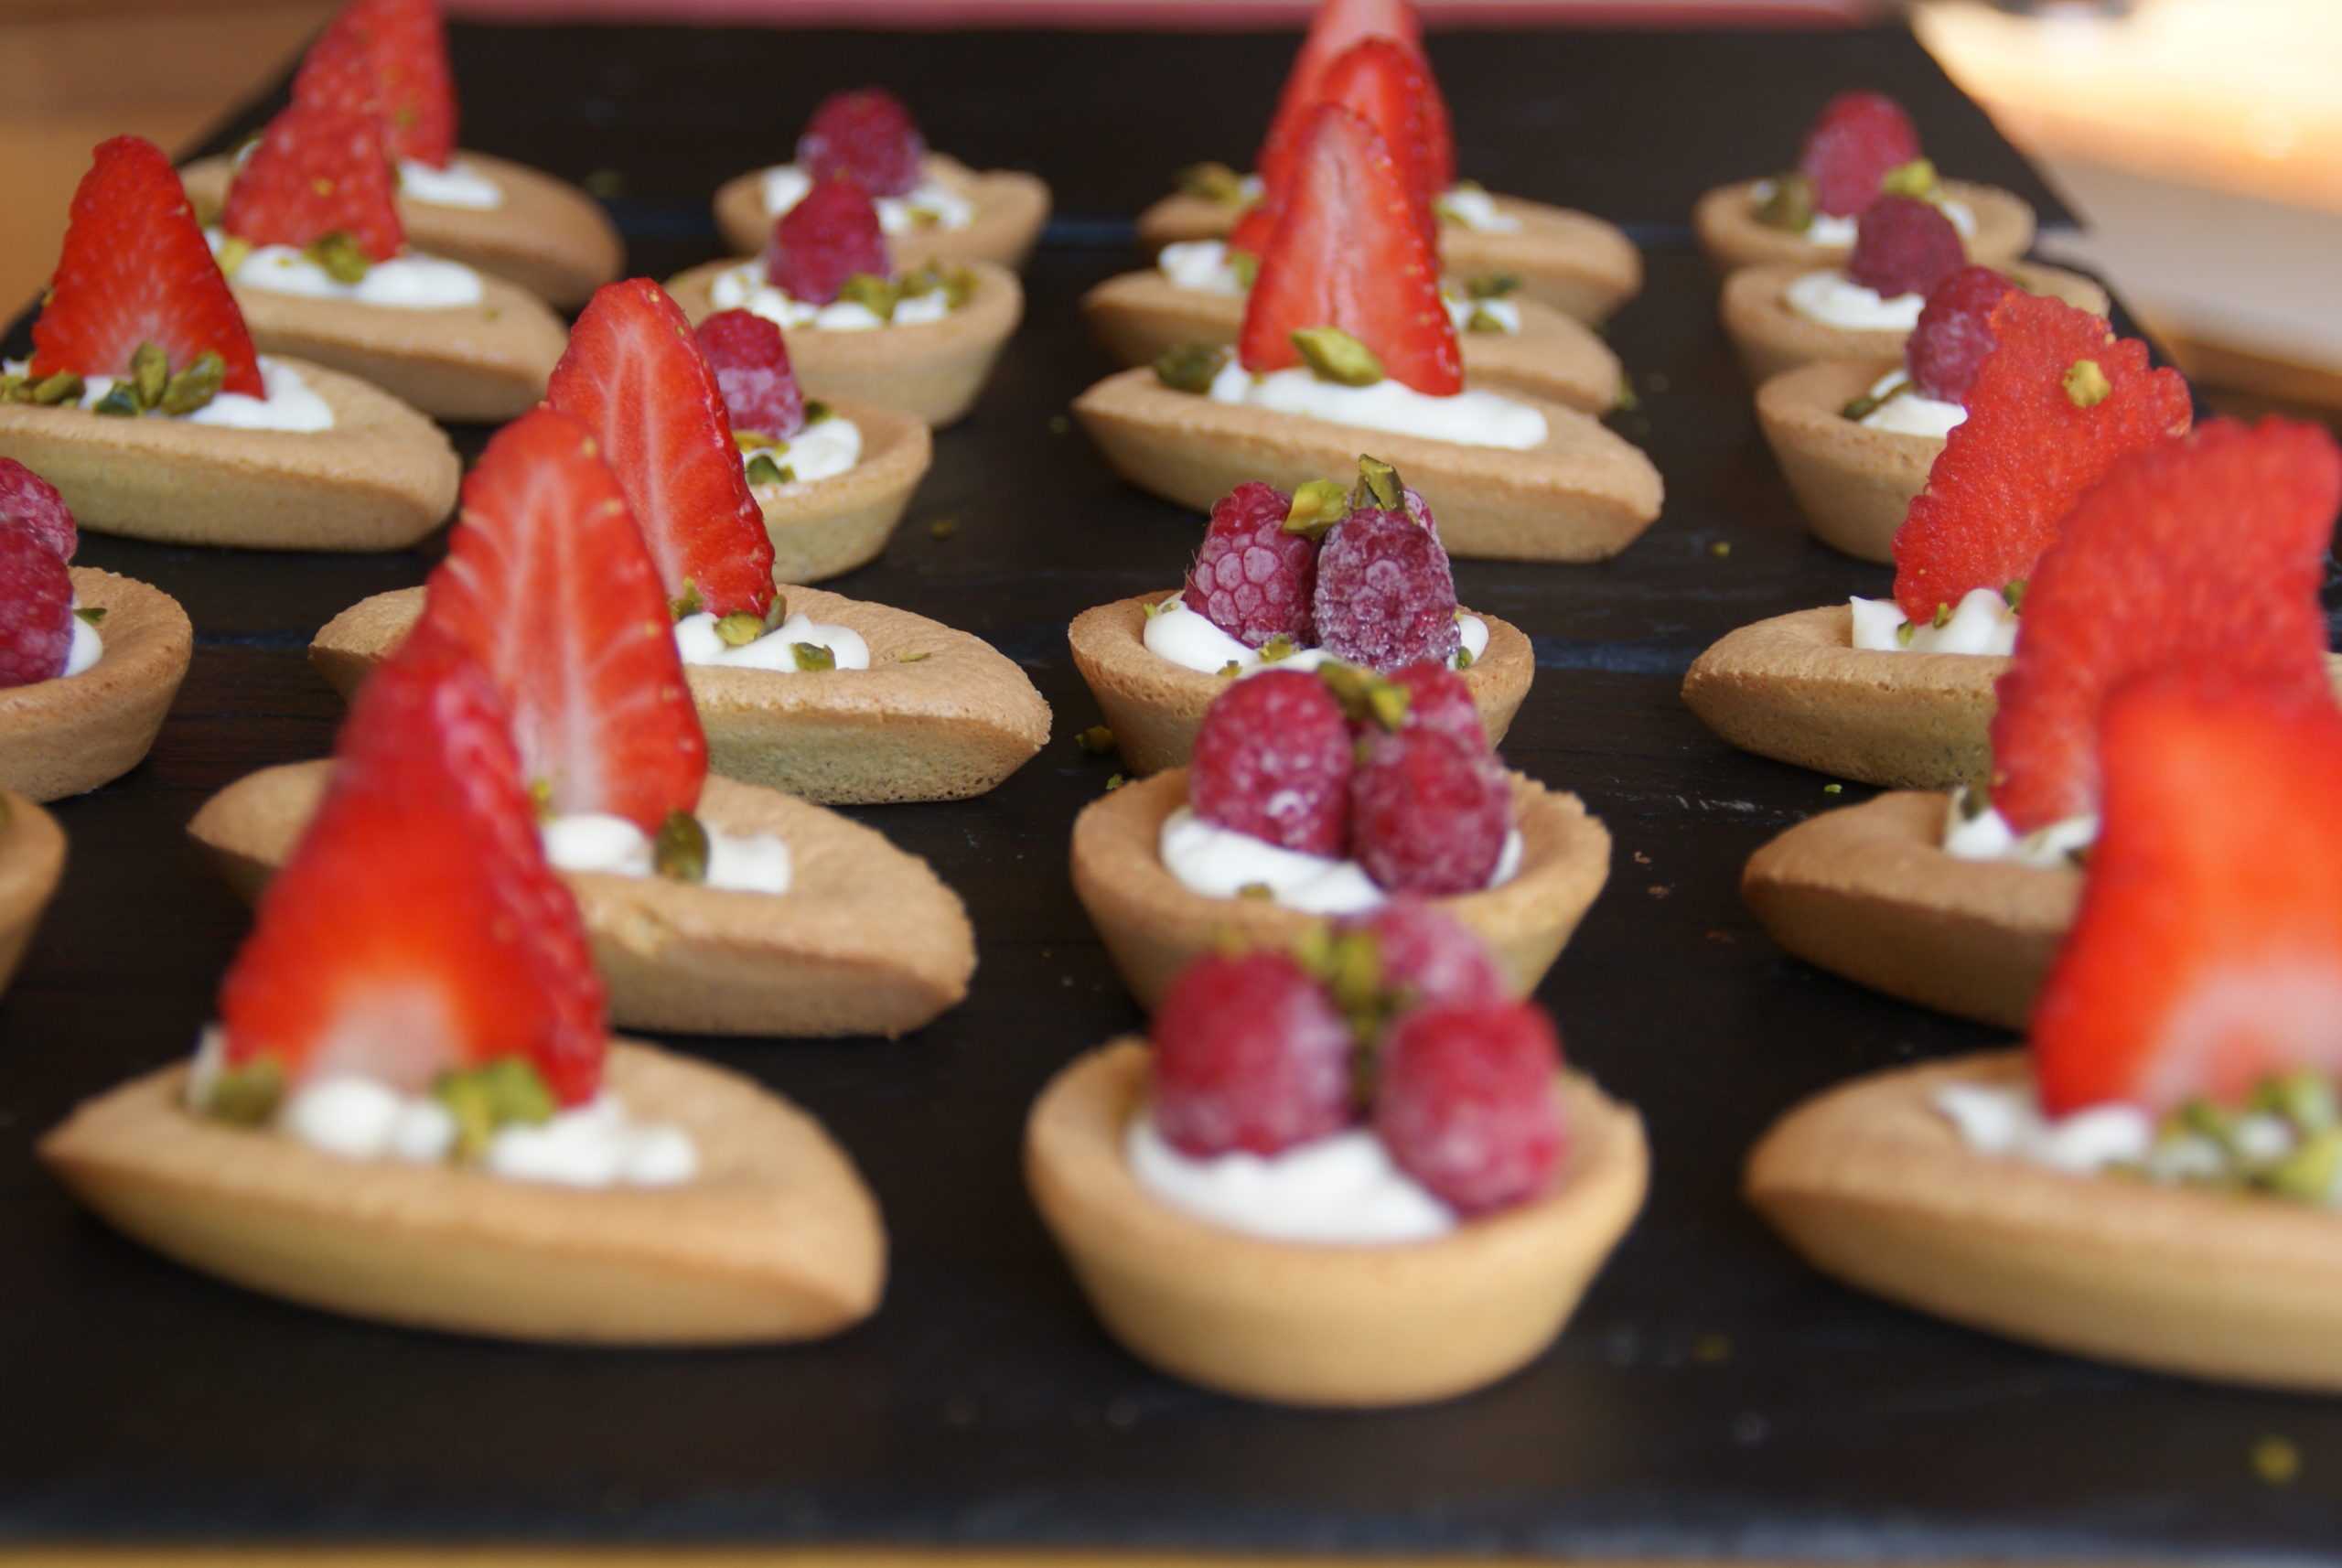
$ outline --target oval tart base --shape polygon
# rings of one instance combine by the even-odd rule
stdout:
[[[1224,677],[1187,668],[1149,650],[1143,640],[1148,607],[1178,596],[1176,588],[1091,607],[1071,622],[1069,638],[1074,662],[1097,702],[1125,767],[1142,775],[1187,764],[1206,709],[1230,684]],[[1527,637],[1507,621],[1484,614],[1489,635],[1487,651],[1461,675],[1476,703],[1491,746],[1499,745],[1527,694],[1534,671],[1533,651]]]
[[[190,664],[192,625],[176,600],[153,586],[99,569],[75,566],[70,571],[79,606],[106,611],[98,628],[103,646],[99,662],[80,674],[0,690],[0,788],[44,802],[99,788],[138,766],[149,753]]]
[[[1164,387],[1150,369],[1120,371],[1090,387],[1072,404],[1075,414],[1112,468],[1130,484],[1204,512],[1240,483],[1257,479],[1288,490],[1313,478],[1352,471],[1361,449],[1391,463],[1431,501],[1445,548],[1456,557],[1587,563],[1620,553],[1659,516],[1664,490],[1659,474],[1643,453],[1591,417],[1555,403],[1527,398],[1547,419],[1549,435],[1542,446],[1522,450],[1475,446],[1228,403]]]
[[[1070,854],[1074,889],[1127,986],[1144,1007],[1154,1007],[1173,978],[1193,960],[1231,940],[1241,946],[1287,946],[1324,918],[1262,900],[1213,897],[1189,890],[1164,866],[1158,851],[1162,823],[1187,800],[1187,770],[1178,768],[1123,786],[1085,806],[1074,824]],[[1497,887],[1432,900],[1483,940],[1516,995],[1528,995],[1554,961],[1607,880],[1610,836],[1575,796],[1554,792],[1519,774],[1511,774],[1514,825],[1523,837],[1523,855],[1516,875]]]
[[[876,1205],[848,1159],[813,1119],[744,1076],[644,1046],[614,1041],[605,1079],[637,1116],[682,1126],[699,1146],[701,1174],[676,1187],[583,1188],[506,1179],[453,1166],[341,1159],[273,1132],[221,1124],[186,1110],[184,1065],[150,1074],[84,1103],[39,1144],[39,1157],[78,1199],[125,1235],[186,1265],[263,1294],[361,1319],[500,1338],[572,1345],[726,1346],[810,1339],[838,1333],[875,1311],[883,1289],[886,1244]]]
[[[1820,245],[1798,235],[1759,222],[1756,217],[1757,179],[1712,188],[1694,204],[1693,225],[1698,242],[1719,275],[1756,265],[1794,264],[1808,271],[1843,263],[1851,247]],[[2032,247],[2036,218],[2029,204],[2008,191],[1968,182],[1943,181],[1944,195],[1966,204],[1976,219],[1976,232],[1964,241],[1968,255],[1976,263],[2003,269],[2020,259]]]
[[[1048,187],[1034,174],[1007,170],[976,171],[944,155],[929,154],[924,161],[926,177],[965,197],[974,209],[969,222],[960,228],[927,227],[887,236],[888,251],[897,267],[913,268],[933,262],[983,261],[1014,269],[1022,265],[1046,225],[1052,204]],[[740,254],[759,254],[770,239],[777,218],[764,208],[764,168],[728,179],[716,192],[713,205],[717,226],[728,248]]]
[[[1867,426],[1842,413],[1848,402],[1864,394],[1898,362],[1822,360],[1788,371],[1765,381],[1755,396],[1758,424],[1813,535],[1836,550],[1863,560],[1892,564],[1894,537],[1945,445],[1943,438]]]
[[[811,588],[784,585],[788,605],[821,623],[847,626],[865,639],[871,668],[802,673],[693,664],[685,668],[716,773],[820,802],[861,804],[966,799],[988,792],[1039,751],[1049,736],[1051,712],[1020,668],[981,639],[915,614]],[[403,638],[421,613],[424,590],[419,586],[375,596],[335,617],[311,644],[310,660],[346,698]]]
[[[834,412],[853,421],[863,435],[863,453],[854,467],[842,473],[816,481],[756,488],[755,492],[775,552],[774,573],[777,582],[812,583],[837,576],[882,554],[932,461],[932,438],[927,424],[908,413],[833,399]]]
[[[1908,329],[1848,328],[1812,319],[1789,307],[1785,295],[1790,284],[1816,267],[1801,264],[1776,264],[1745,268],[1726,277],[1721,294],[1720,317],[1750,380],[1758,383],[1798,366],[1821,360],[1899,361]],[[2103,317],[2111,307],[2105,290],[2082,274],[2040,263],[2016,263],[2001,268],[2018,285],[2034,294],[2048,295]]]
[[[1251,1399],[1297,1405],[1371,1408],[1449,1399],[1506,1377],[1550,1347],[1643,1202],[1649,1160],[1639,1118],[1574,1072],[1558,1076],[1554,1091],[1567,1130],[1567,1153],[1551,1192],[1428,1241],[1381,1246],[1297,1244],[1219,1228],[1166,1204],[1138,1185],[1124,1156],[1126,1129],[1147,1096],[1149,1052],[1141,1041],[1126,1038],[1080,1058],[1047,1084],[1026,1122],[1026,1176],[1034,1201],[1108,1331],[1138,1359],[1180,1380]]]
[[[2081,1176],[1971,1150],[1932,1102],[1941,1088],[1957,1083],[2011,1084],[2029,1073],[2021,1052],[1985,1054],[1869,1075],[1832,1090],[1792,1111],[1757,1145],[1746,1170],[1746,1195],[1757,1209],[1817,1269],[1857,1288],[1970,1326],[2082,1356],[2208,1379],[2333,1393],[2342,1390],[2342,1254],[2334,1245],[2336,1215],[2283,1200],[2203,1191],[2111,1176]]]
[[[52,816],[22,794],[0,792],[0,989],[5,989],[14,976],[61,878],[67,854],[67,838]]]

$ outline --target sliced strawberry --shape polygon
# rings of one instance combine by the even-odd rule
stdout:
[[[1262,198],[1247,209],[1232,228],[1225,242],[1228,250],[1246,252],[1256,259],[1265,252],[1282,215],[1283,203],[1279,194],[1264,191]]]
[[[371,114],[381,123],[392,156],[445,167],[454,156],[457,142],[457,108],[441,16],[435,0],[351,0],[310,46],[291,88],[294,101]]]
[[[1988,317],[1995,347],[1980,367],[1966,399],[1967,418],[1952,430],[1895,539],[1896,596],[1907,618],[1921,622],[1978,586],[1998,591],[2026,577],[2075,501],[2122,456],[2168,439],[2186,429],[2191,413],[2187,388],[2176,371],[2149,369],[2147,346],[2135,339],[2115,339],[2103,319],[2051,299],[2013,290]],[[2086,387],[2077,367],[2086,360],[2098,368]]]
[[[671,635],[666,597],[618,482],[583,425],[563,413],[541,407],[500,431],[467,479],[446,559],[431,574],[424,625],[452,634],[489,671],[510,718],[525,777],[557,813],[602,812],[622,816],[654,833],[671,812],[695,807],[706,772],[706,746]]]
[[[2325,693],[2283,693],[2239,679],[2168,671],[2114,694],[2100,726],[2106,807],[2077,918],[2047,980],[2032,1020],[2033,1060],[2042,1107],[2053,1116],[2114,1101],[2161,1113],[2197,1097],[2237,1105],[2265,1078],[2304,1069],[2330,1079],[2342,1074],[2342,717]]]
[[[680,307],[655,282],[636,278],[607,285],[596,294],[572,328],[568,347],[552,374],[546,402],[585,424],[618,478],[671,600],[695,599],[718,617],[744,611],[762,618],[773,601],[773,548],[745,475],[720,388]]]
[[[1323,81],[1336,60],[1359,42],[1372,37],[1395,40],[1417,57],[1424,81],[1423,102],[1424,164],[1435,194],[1454,183],[1456,164],[1450,115],[1423,52],[1420,21],[1407,0],[1328,0],[1318,11],[1284,84],[1277,110],[1254,166],[1263,174],[1285,155],[1282,150],[1298,145],[1311,109],[1326,97]]]
[[[47,302],[33,328],[32,374],[124,375],[138,347],[150,341],[164,349],[172,371],[183,370],[205,351],[218,352],[226,366],[221,390],[258,396],[264,392],[249,330],[201,231],[176,172],[161,151],[145,139],[122,135],[101,145],[71,202],[67,235]]]
[[[1249,371],[1268,371],[1301,363],[1292,335],[1304,328],[1336,327],[1375,351],[1388,374],[1422,393],[1447,396],[1463,388],[1460,355],[1452,320],[1439,294],[1436,253],[1415,213],[1406,181],[1372,126],[1348,109],[1329,102],[1315,109],[1289,186],[1287,199],[1251,292],[1240,342],[1241,360]]]
[[[220,213],[223,230],[255,243],[305,246],[332,232],[347,234],[371,261],[394,257],[404,246],[404,231],[396,209],[396,175],[386,151],[379,121],[351,111],[295,103],[271,121],[255,149],[239,168]]]
[[[2020,635],[2010,671],[2000,680],[1992,735],[1995,760],[1994,805],[2022,832],[2096,810],[2099,794],[2097,723],[2105,696],[2129,679],[2165,667],[2218,671],[2310,698],[2326,693],[2326,627],[2319,597],[2327,547],[2342,497],[2342,451],[2320,427],[2270,420],[2255,427],[2217,419],[2187,437],[2122,458],[2073,510],[2035,568],[2023,600]]]
[[[1445,187],[1432,173],[1425,102],[1430,92],[1428,70],[1419,53],[1393,38],[1373,36],[1353,45],[1332,62],[1320,81],[1317,102],[1337,102],[1357,113],[1374,126],[1405,177],[1420,223],[1435,237],[1433,204]],[[1262,149],[1258,169],[1264,186],[1263,208],[1282,205],[1279,195],[1290,179],[1299,150],[1295,144],[1272,144]]]
[[[262,898],[255,927],[223,979],[219,1004],[231,1067],[274,1059],[291,1082],[360,1074],[410,1093],[426,1090],[438,1072],[517,1057],[536,1068],[559,1103],[575,1106],[596,1095],[607,1046],[605,995],[573,897],[544,863],[532,807],[491,681],[457,641],[426,626],[416,632],[365,684],[340,735],[332,784],[313,822]]]

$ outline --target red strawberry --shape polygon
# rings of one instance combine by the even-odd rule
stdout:
[[[231,1066],[274,1059],[292,1082],[357,1073],[408,1092],[424,1092],[440,1072],[517,1057],[536,1068],[559,1104],[583,1104],[597,1091],[607,1043],[604,994],[573,897],[543,861],[532,807],[491,681],[453,639],[424,626],[367,681],[340,735],[332,784],[314,820],[261,900],[255,927],[224,977],[219,1002]]]
[[[892,274],[891,255],[874,203],[866,191],[852,179],[833,178],[816,183],[804,198],[777,220],[764,259],[768,280],[790,297],[814,306],[833,303],[845,281],[858,274],[885,278]]]
[[[72,585],[66,563],[33,526],[9,522],[0,524],[0,688],[16,687],[54,679],[64,673],[73,640]]]
[[[1323,80],[1337,60],[1360,41],[1373,37],[1394,40],[1417,56],[1423,76],[1424,163],[1434,193],[1455,182],[1455,158],[1450,115],[1423,54],[1421,26],[1413,6],[1404,0],[1329,0],[1319,8],[1286,81],[1256,166],[1263,174],[1284,149],[1298,143],[1310,111],[1327,97]]]
[[[1465,1216],[1482,1214],[1532,1197],[1549,1186],[1563,1153],[1563,1129],[1553,1086],[1561,1063],[1559,1040],[1543,1012],[1524,1002],[1427,1007],[1402,1016],[1382,1044],[1373,1124],[1396,1165]]]
[[[256,244],[304,246],[331,232],[346,233],[369,259],[379,262],[395,256],[404,246],[404,231],[395,206],[396,176],[386,152],[380,123],[368,115],[346,110],[295,103],[270,123],[253,152],[238,169],[221,212],[221,228]]]
[[[2014,828],[2026,832],[2098,807],[2097,718],[2107,695],[2130,678],[2165,667],[2218,671],[2311,699],[2327,692],[2326,621],[2319,600],[2326,555],[2342,496],[2342,449],[2318,426],[2271,421],[2253,427],[2217,419],[2192,435],[2123,458],[2075,507],[2033,571],[2025,596],[2016,654],[1999,685],[1992,734],[1995,762],[1994,803]]]
[[[2003,274],[1986,266],[1967,266],[1950,275],[1935,287],[1905,346],[1906,363],[1914,387],[1924,397],[1962,403],[1981,365],[1994,346],[1991,325],[1992,309],[2015,286]]]
[[[70,562],[78,547],[78,532],[73,517],[59,491],[33,470],[13,458],[0,457],[0,522],[18,524],[31,531],[60,561]]]
[[[1398,998],[1398,1010],[1427,1005],[1490,1006],[1507,1001],[1507,989],[1500,971],[1477,935],[1431,903],[1400,897],[1368,915],[1341,922],[1346,930],[1363,930],[1374,939],[1381,988]]]
[[[2247,681],[2169,671],[2118,692],[2108,703],[2100,735],[2106,779],[2103,828],[2091,854],[2079,913],[2045,983],[2031,1025],[2033,1064],[2043,1110],[2055,1116],[2114,1101],[2161,1113],[2194,1098],[2238,1105],[2263,1078],[2304,1069],[2327,1079],[2342,1074],[2342,828],[2333,806],[2342,796],[2342,718],[2326,694],[2278,692]]]
[[[1282,202],[1273,192],[1264,192],[1262,199],[1246,210],[1231,230],[1225,242],[1228,251],[1247,252],[1256,259],[1266,251],[1282,213]]]
[[[1436,897],[1475,891],[1488,886],[1499,865],[1510,826],[1511,789],[1503,769],[1485,749],[1475,750],[1438,729],[1418,727],[1366,736],[1350,785],[1353,856],[1378,886],[1393,892]]]
[[[1831,99],[1808,132],[1799,166],[1812,183],[1816,209],[1832,217],[1861,214],[1879,196],[1881,182],[1888,172],[1922,156],[1918,137],[1907,113],[1894,100],[1877,92],[1848,91]]]
[[[33,328],[32,374],[124,375],[139,346],[151,341],[165,349],[171,370],[184,369],[207,350],[218,353],[225,364],[222,390],[259,396],[263,389],[251,337],[168,159],[151,142],[124,135],[101,144],[72,199],[68,230],[47,303]]]
[[[1240,341],[1241,359],[1248,370],[1265,372],[1301,363],[1292,335],[1302,328],[1332,326],[1348,333],[1377,353],[1387,374],[1421,392],[1447,396],[1463,389],[1460,355],[1452,320],[1439,294],[1436,254],[1415,214],[1405,179],[1370,124],[1340,105],[1323,104],[1314,111],[1302,140],[1282,213],[1250,295]]]
[[[2146,346],[2134,339],[2116,340],[2102,319],[2057,301],[2020,292],[2008,294],[1988,317],[1995,345],[1969,390],[1966,420],[1953,429],[1895,538],[1896,596],[1907,618],[1921,622],[1978,586],[1998,591],[2027,576],[2074,502],[2119,458],[2186,430],[2191,411],[2186,383],[2175,370],[2150,370]],[[2105,381],[2105,395],[2096,402],[2076,368],[2088,360]],[[2068,376],[2076,376],[2079,395],[2068,392]]]
[[[696,596],[701,607],[718,617],[745,611],[762,618],[773,601],[773,549],[757,504],[747,485],[719,384],[679,306],[654,281],[636,278],[607,285],[595,295],[572,328],[568,346],[550,379],[546,402],[586,425],[616,477],[671,600]]]
[[[1846,275],[1855,283],[1888,298],[1908,294],[1928,295],[1964,265],[1965,252],[1959,232],[1939,209],[1928,202],[1906,196],[1885,196],[1872,203],[1859,220],[1857,238],[1846,265]]]
[[[1281,847],[1328,857],[1340,857],[1347,839],[1352,740],[1341,706],[1316,676],[1297,671],[1270,671],[1237,681],[1212,703],[1198,728],[1188,781],[1189,803],[1203,821],[1251,835]]]
[[[1182,595],[1185,605],[1249,647],[1257,649],[1280,634],[1305,647],[1316,642],[1312,604],[1318,545],[1311,538],[1284,531],[1292,498],[1271,486],[1257,481],[1243,484],[1216,503]]]
[[[911,190],[920,179],[926,149],[921,133],[907,107],[893,94],[882,89],[870,88],[833,93],[819,105],[799,138],[794,162],[816,182],[840,177],[855,181],[873,196],[900,196]]]
[[[1466,682],[1444,662],[1417,662],[1389,672],[1384,679],[1407,692],[1410,703],[1402,725],[1407,728],[1423,727],[1447,734],[1468,750],[1478,754],[1489,748],[1484,724]]]
[[[1338,1131],[1352,1120],[1354,1039],[1348,1023],[1321,986],[1288,954],[1265,949],[1240,955],[1209,955],[1192,963],[1173,981],[1154,1015],[1150,1031],[1155,1048],[1150,1112],[1163,1138],[1186,1154],[1206,1157],[1240,1150],[1265,1156]]]
[[[457,108],[442,21],[435,0],[351,0],[309,47],[291,88],[295,102],[368,113],[381,122],[391,156],[446,167],[456,151]]]
[[[1427,67],[1417,49],[1389,37],[1373,37],[1359,40],[1335,59],[1320,81],[1317,102],[1340,103],[1372,124],[1404,177],[1419,223],[1431,234],[1434,224],[1433,203],[1445,187],[1434,177],[1427,142],[1426,101],[1431,91]],[[1258,166],[1265,192],[1283,192],[1291,177],[1298,147],[1273,141],[1263,147]],[[1277,197],[1268,196],[1261,206],[1279,204]]]
[[[806,424],[804,396],[792,371],[782,332],[778,324],[747,310],[734,309],[712,313],[698,325],[695,336],[698,348],[716,378],[731,428],[764,434],[784,441],[796,435]]]
[[[500,430],[467,478],[447,557],[431,575],[423,625],[453,635],[489,672],[506,709],[526,779],[557,812],[608,812],[654,833],[671,812],[695,807],[706,770],[705,744],[671,638],[666,598],[619,486],[585,427],[564,413],[542,407]]]

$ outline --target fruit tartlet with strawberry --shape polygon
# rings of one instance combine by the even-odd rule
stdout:
[[[1939,178],[1905,109],[1887,94],[1850,90],[1829,100],[1805,134],[1797,168],[1782,175],[1721,186],[1704,194],[1694,207],[1693,226],[1703,249],[1720,274],[1767,263],[1811,267],[1832,265],[1856,244],[1859,220],[1883,196],[1898,195],[1923,199],[1939,208],[1970,255],[1982,264],[2004,268],[2026,254],[2035,234],[2035,213],[2022,199],[1995,188]]]
[[[1990,1052],[1865,1076],[1792,1111],[1755,1150],[1745,1178],[1750,1200],[1808,1261],[1847,1283],[1971,1326],[2079,1355],[2208,1379],[2318,1391],[2342,1391],[2342,834],[2332,804],[2342,785],[2342,714],[2317,683],[2168,670],[2114,690],[2097,729],[2103,816],[2070,931],[2051,965],[2021,1052]]]
[[[1460,674],[1491,745],[1500,743],[1532,680],[1535,660],[1528,639],[1507,621],[1461,609],[1432,509],[1387,463],[1361,456],[1356,481],[1315,480],[1292,495],[1257,481],[1241,485],[1217,503],[1183,588],[1093,607],[1069,628],[1073,660],[1099,703],[1124,764],[1142,774],[1187,763],[1205,712],[1231,682],[1271,669],[1313,670],[1332,662],[1386,675],[1417,663],[1443,664]]]
[[[720,381],[674,301],[649,279],[609,285],[582,312],[549,385],[548,404],[575,417],[594,437],[651,553],[672,635],[716,774],[820,801],[861,803],[968,798],[993,789],[1047,743],[1050,711],[1020,668],[977,638],[908,612],[774,581],[772,542]],[[336,617],[311,644],[311,661],[347,695],[423,615],[426,593],[418,587],[374,596]],[[497,591],[509,607],[534,603],[533,563],[523,557]],[[607,629],[628,635],[635,622],[615,621]]]
[[[1249,479],[1290,490],[1349,466],[1369,430],[1381,454],[1410,476],[1439,510],[1446,549],[1462,557],[1590,561],[1617,554],[1659,516],[1663,487],[1646,456],[1587,414],[1542,399],[1466,385],[1453,322],[1440,298],[1431,230],[1402,170],[1375,124],[1340,103],[1324,102],[1312,109],[1294,149],[1295,164],[1247,303],[1237,348],[1190,345],[1095,384],[1076,400],[1073,411],[1112,467],[1130,483],[1200,510]]]
[[[529,166],[457,145],[457,106],[439,7],[435,0],[350,0],[311,44],[291,83],[293,105],[363,114],[377,122],[396,171],[396,209],[403,229],[421,252],[489,273],[557,307],[575,307],[621,272],[623,242],[600,204],[576,187]],[[200,159],[180,171],[189,195],[206,212],[222,209],[247,147],[236,156]]]
[[[1900,792],[1815,816],[1767,844],[1747,865],[1743,892],[1766,928],[1786,950],[1856,982],[1935,1008],[2021,1028],[2072,914],[2101,809],[2096,735],[2105,693],[2158,669],[2224,673],[2314,698],[2328,689],[2327,633],[2319,595],[2342,489],[2342,449],[2315,426],[2213,422],[2188,436],[2123,457],[2074,508],[2033,570],[2025,596],[2024,636],[1996,684],[1990,776],[1949,792]],[[2109,632],[2108,607],[2120,606],[2121,630]]]
[[[1233,681],[1205,713],[1188,765],[1112,788],[1076,819],[1070,854],[1074,888],[1131,992],[1151,1006],[1181,968],[1230,936],[1262,943],[1289,942],[1329,917],[1364,913],[1402,897],[1431,899],[1487,943],[1511,993],[1527,995],[1554,961],[1607,878],[1610,836],[1577,799],[1507,770],[1493,753],[1466,679],[1438,662],[1409,664],[1383,677],[1348,664],[1325,663],[1314,671],[1272,670]]]
[[[368,687],[342,729],[331,783],[231,967],[195,1058],[87,1101],[39,1144],[40,1157],[81,1202],[128,1236],[192,1267],[264,1294],[361,1318],[510,1339],[643,1345],[754,1343],[824,1337],[874,1311],[883,1284],[885,1243],[876,1206],[850,1163],[811,1118],[743,1076],[608,1036],[604,995],[575,898],[545,861],[526,768],[493,678],[453,633],[435,626],[411,640]]]
[[[902,265],[981,261],[1013,269],[1022,265],[1047,220],[1051,203],[1048,187],[1034,174],[1004,170],[976,171],[949,156],[931,153],[916,120],[898,96],[872,86],[835,92],[819,103],[798,137],[792,161],[738,176],[717,188],[714,217],[728,245],[751,252],[765,242],[776,221],[796,207],[823,180],[849,178],[873,197],[884,231]]]
[[[303,360],[258,355],[243,317],[167,160],[150,142],[124,135],[101,145],[75,194],[59,264],[33,330],[30,360],[0,361],[0,454],[35,469],[58,489],[85,528],[171,542],[283,549],[359,551],[404,547],[439,525],[454,501],[459,469],[447,438],[416,409],[357,379]]]
[[[1307,123],[1316,105],[1337,94],[1412,99],[1419,107],[1421,134],[1407,140],[1411,186],[1421,191],[1426,218],[1438,227],[1435,247],[1458,279],[1517,278],[1522,296],[1596,328],[1642,286],[1640,253],[1619,229],[1592,215],[1518,197],[1492,195],[1476,182],[1457,177],[1452,120],[1423,49],[1420,19],[1407,0],[1327,0],[1320,5],[1288,77],[1251,177],[1210,162],[1181,171],[1178,192],[1148,207],[1138,219],[1139,239],[1154,251],[1177,243],[1226,240],[1230,248],[1259,254],[1261,210],[1275,207],[1307,137]],[[1367,40],[1381,40],[1402,51],[1413,81],[1401,93],[1379,70],[1369,83],[1336,79],[1358,68],[1350,51]],[[1183,265],[1198,265],[1205,252],[1191,252]]]
[[[1125,1037],[1080,1058],[1047,1084],[1027,1119],[1025,1172],[1032,1197],[1108,1331],[1135,1356],[1174,1377],[1245,1397],[1291,1404],[1365,1408],[1451,1398],[1506,1377],[1546,1350],[1641,1206],[1649,1162],[1639,1117],[1563,1065],[1552,1021],[1535,1004],[1509,997],[1496,961],[1469,931],[1425,904],[1402,901],[1284,947],[1207,953],[1183,970],[1155,1008],[1147,1042]]]

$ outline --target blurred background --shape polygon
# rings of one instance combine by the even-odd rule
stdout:
[[[2335,295],[2342,209],[2342,0],[1417,0],[1432,27],[1583,26],[1813,27],[1908,24],[1950,75],[2036,160],[2087,222],[2084,231],[2045,234],[2043,250],[2104,274],[2198,382],[2230,404],[2280,403],[2342,418],[2342,306]],[[128,130],[179,148],[283,71],[332,7],[331,0],[0,0],[0,299],[29,299],[52,263],[67,200],[95,141]],[[1307,0],[449,0],[449,15],[516,21],[647,20],[747,26],[1298,27]],[[1746,172],[1719,165],[1718,180]]]

